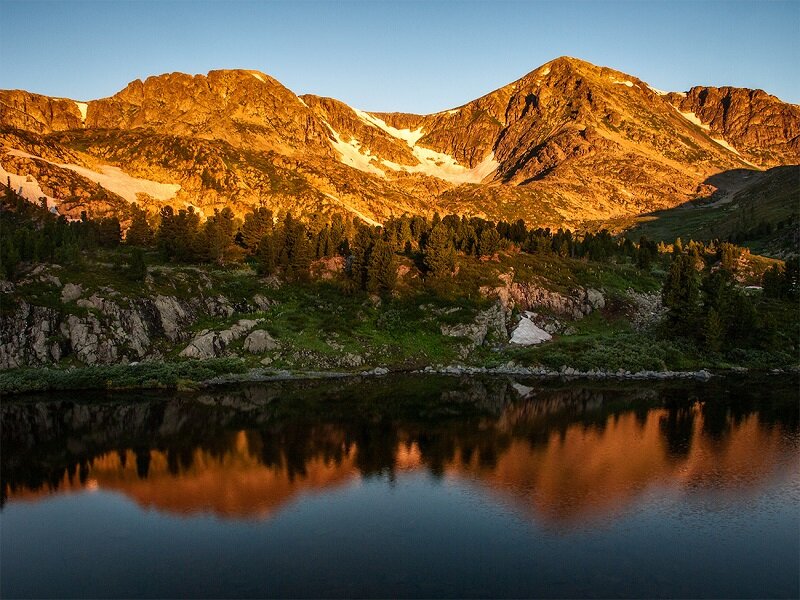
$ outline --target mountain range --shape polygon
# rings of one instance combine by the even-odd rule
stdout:
[[[376,224],[393,215],[456,213],[556,227],[623,218],[680,206],[697,198],[723,198],[756,181],[769,181],[777,167],[800,164],[800,107],[756,89],[696,86],[684,92],[661,92],[634,76],[563,56],[545,64],[517,80],[461,106],[430,115],[370,112],[356,109],[334,98],[295,94],[273,78],[254,70],[216,70],[204,75],[166,74],[135,81],[111,97],[85,102],[45,96],[21,90],[0,90],[0,177],[33,201],[44,197],[60,212],[74,218],[84,211],[96,216],[115,214],[125,221],[133,201],[153,212],[166,203],[179,208],[191,206],[207,216],[227,205],[239,215],[258,205],[302,215],[346,213]]]

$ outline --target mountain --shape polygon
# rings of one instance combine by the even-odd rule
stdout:
[[[20,90],[0,90],[0,176],[32,200],[44,196],[62,212],[76,218],[83,209],[96,215],[112,213],[124,217],[133,201],[153,211],[167,202],[181,208],[191,205],[206,214],[227,205],[240,214],[259,204],[299,214],[346,212],[373,223],[404,213],[454,212],[496,219],[523,219],[532,224],[558,226],[625,217],[675,207],[695,198],[708,196],[742,175],[771,167],[800,163],[800,108],[755,89],[695,87],[684,93],[663,93],[631,75],[564,56],[543,65],[518,80],[457,108],[430,115],[362,112],[334,99],[310,95],[298,96],[267,74],[249,70],[214,70],[205,75],[168,74],[135,81],[112,97],[85,102],[47,97]]]

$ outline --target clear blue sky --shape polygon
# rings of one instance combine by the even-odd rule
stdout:
[[[799,51],[800,1],[676,2],[343,2],[138,1],[49,2],[0,0],[0,88],[21,88],[40,93],[83,100],[109,96],[134,79],[172,71],[203,73],[216,68],[255,68],[271,74],[295,92],[332,96],[362,109],[433,112],[456,106],[512,81],[557,56],[569,55],[628,72],[663,90],[684,90],[693,85],[731,85],[764,89],[789,102],[800,103]]]

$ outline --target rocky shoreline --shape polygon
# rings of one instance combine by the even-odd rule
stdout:
[[[405,374],[461,376],[517,376],[529,378],[579,380],[583,379],[636,380],[672,380],[679,379],[707,381],[716,376],[742,372],[737,370],[715,374],[705,369],[694,371],[645,371],[633,372],[620,370],[615,372],[601,370],[581,371],[567,367],[557,370],[552,370],[540,367],[528,367],[509,365],[494,367],[479,367],[459,365],[449,365],[413,370],[393,370],[383,367],[357,372],[323,371],[270,371],[263,369],[252,369],[244,373],[218,376],[202,382],[201,385],[208,386],[250,382],[315,379],[332,379],[356,377],[381,377],[390,375]],[[782,370],[774,370],[774,374],[787,372]]]

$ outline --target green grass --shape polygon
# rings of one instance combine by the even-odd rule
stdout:
[[[643,234],[652,240],[670,243],[679,237],[685,242],[691,239],[699,241],[709,241],[713,239],[729,240],[738,233],[747,232],[760,223],[767,223],[773,226],[797,216],[800,211],[797,200],[800,195],[800,169],[796,167],[778,167],[762,175],[758,180],[735,195],[731,202],[715,206],[708,206],[708,201],[698,201],[667,210],[659,211],[628,224],[618,223],[618,228],[630,227],[626,235],[636,242]],[[773,254],[788,244],[796,244],[792,239],[782,240],[779,230],[771,234],[755,235],[744,243],[755,252],[765,252]]]
[[[29,368],[0,371],[0,394],[60,390],[97,389],[154,388],[173,388],[190,387],[194,383],[203,381],[219,375],[244,372],[247,368],[240,359],[213,359],[204,361],[187,361],[171,363],[155,362],[148,362],[135,365],[110,365],[83,367],[74,369],[42,368]]]

